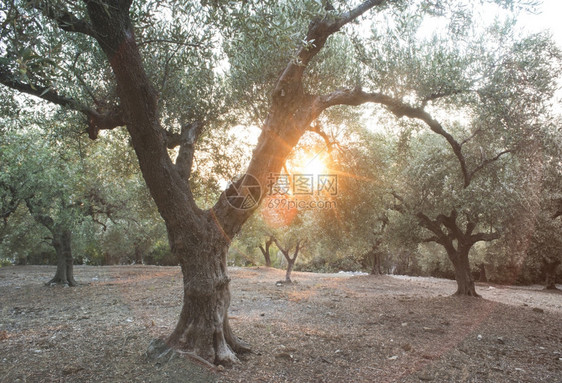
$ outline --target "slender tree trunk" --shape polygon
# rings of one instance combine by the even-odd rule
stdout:
[[[561,262],[551,262],[546,264],[546,274],[545,289],[550,290],[557,290],[556,283],[556,270],[560,263]]]
[[[287,268],[286,272],[285,281],[288,283],[292,283],[291,276],[292,271],[296,260],[296,257],[293,258],[287,257]]]
[[[478,265],[479,269],[479,281],[482,282],[488,282],[487,273],[486,275],[485,264],[483,263],[481,263]]]
[[[468,257],[469,249],[461,249],[454,254],[450,254],[449,256],[453,263],[455,271],[455,277],[457,284],[457,290],[455,295],[463,296],[467,296],[480,297],[476,292],[474,279],[471,271]]]
[[[170,241],[172,245],[172,252],[179,260],[182,271],[184,283],[184,291],[183,304],[178,322],[175,329],[168,339],[168,343],[175,347],[195,354],[211,363],[229,365],[238,361],[235,352],[249,351],[249,347],[234,336],[228,321],[228,310],[230,302],[229,279],[227,272],[226,259],[229,245],[228,241],[212,223],[207,225],[207,230],[201,231],[196,241],[191,237],[186,236],[181,228],[175,228],[169,227]]]
[[[271,258],[269,253],[268,251],[264,253],[265,262],[265,266],[267,267],[271,267]]]
[[[265,243],[265,249],[260,243],[259,247],[264,257],[265,261],[265,266],[267,267],[271,267],[270,247],[273,242],[273,238],[269,238]]]
[[[71,232],[67,229],[59,230],[55,230],[53,237],[52,244],[56,252],[58,261],[56,274],[50,281],[46,283],[47,285],[56,284],[62,284],[70,286],[76,286],[77,284],[73,276],[73,260],[71,248]]]
[[[382,274],[381,269],[381,260],[380,253],[374,250],[372,252],[373,264],[371,272],[372,275],[380,275]]]

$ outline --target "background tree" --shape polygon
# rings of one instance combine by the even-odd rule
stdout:
[[[261,243],[259,246],[258,246],[264,257],[266,267],[271,267],[271,257],[270,248],[271,246],[274,242],[274,238],[271,236],[265,240],[265,243],[263,247]]]

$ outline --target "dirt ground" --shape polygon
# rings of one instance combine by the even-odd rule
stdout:
[[[354,276],[343,274],[293,273],[297,284],[277,286],[276,281],[283,279],[283,271],[263,268],[231,269],[232,284],[231,323],[237,335],[253,345],[253,353],[241,356],[241,363],[221,371],[209,368],[182,357],[163,363],[148,359],[145,354],[151,339],[169,335],[180,312],[182,282],[179,268],[148,266],[76,267],[75,274],[80,285],[75,288],[42,286],[54,273],[54,266],[0,267],[0,382],[378,382],[562,382],[562,293],[542,291],[540,286],[510,287],[479,284],[478,289],[485,299],[457,298],[448,296],[455,290],[455,282],[442,279],[383,276]]]

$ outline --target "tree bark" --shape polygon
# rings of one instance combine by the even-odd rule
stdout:
[[[270,247],[273,242],[273,238],[271,236],[265,243],[265,249],[260,243],[259,247],[264,257],[265,261],[265,266],[267,267],[271,267]]]
[[[454,295],[465,296],[480,297],[480,295],[476,293],[474,279],[470,267],[468,255],[470,249],[462,249],[453,254],[449,255],[452,261],[454,267],[455,273],[455,277],[457,284],[457,290]]]
[[[382,274],[381,269],[381,265],[380,254],[376,252],[373,252],[373,266],[371,272],[372,275],[380,275]]]
[[[287,283],[292,283],[291,275],[296,259],[296,257],[293,258],[287,257],[287,268],[286,272],[285,281]]]
[[[71,233],[69,229],[59,229],[61,230],[54,229],[52,244],[55,249],[57,256],[57,270],[54,277],[49,281],[45,285],[60,284],[71,286],[76,286],[77,284],[73,276],[73,260],[71,248]]]
[[[217,227],[212,220],[207,220],[206,225],[206,230],[202,230],[196,242],[184,233],[181,227],[168,227],[172,248],[172,252],[180,262],[184,283],[184,291],[183,304],[178,322],[175,329],[168,339],[170,345],[185,351],[191,352],[208,361],[217,364],[229,365],[238,361],[235,353],[249,351],[249,347],[234,336],[228,321],[228,310],[230,302],[229,279],[227,272],[226,259],[229,246],[229,241]]]

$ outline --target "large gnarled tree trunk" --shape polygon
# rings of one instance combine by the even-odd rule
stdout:
[[[426,239],[426,242],[436,242],[444,247],[454,267],[457,286],[457,291],[454,295],[479,297],[476,291],[474,280],[470,266],[469,257],[470,250],[474,244],[480,241],[490,241],[499,238],[499,233],[495,232],[491,233],[472,233],[476,227],[476,223],[468,217],[464,232],[457,222],[458,214],[456,210],[452,210],[449,216],[443,215],[439,215],[433,220],[421,212],[417,214],[420,225],[432,232],[435,236]]]
[[[459,249],[452,252],[447,253],[449,258],[453,264],[455,273],[455,279],[457,283],[457,290],[454,295],[479,297],[480,295],[476,293],[475,284],[470,265],[468,256],[470,248],[459,246]]]
[[[77,285],[73,275],[73,259],[71,245],[72,234],[70,229],[65,225],[60,223],[56,223],[54,219],[50,216],[41,212],[41,209],[34,205],[33,197],[24,199],[30,213],[36,222],[44,226],[52,234],[51,244],[54,248],[57,256],[57,269],[55,275],[46,285],[52,285],[59,284],[73,286]]]

